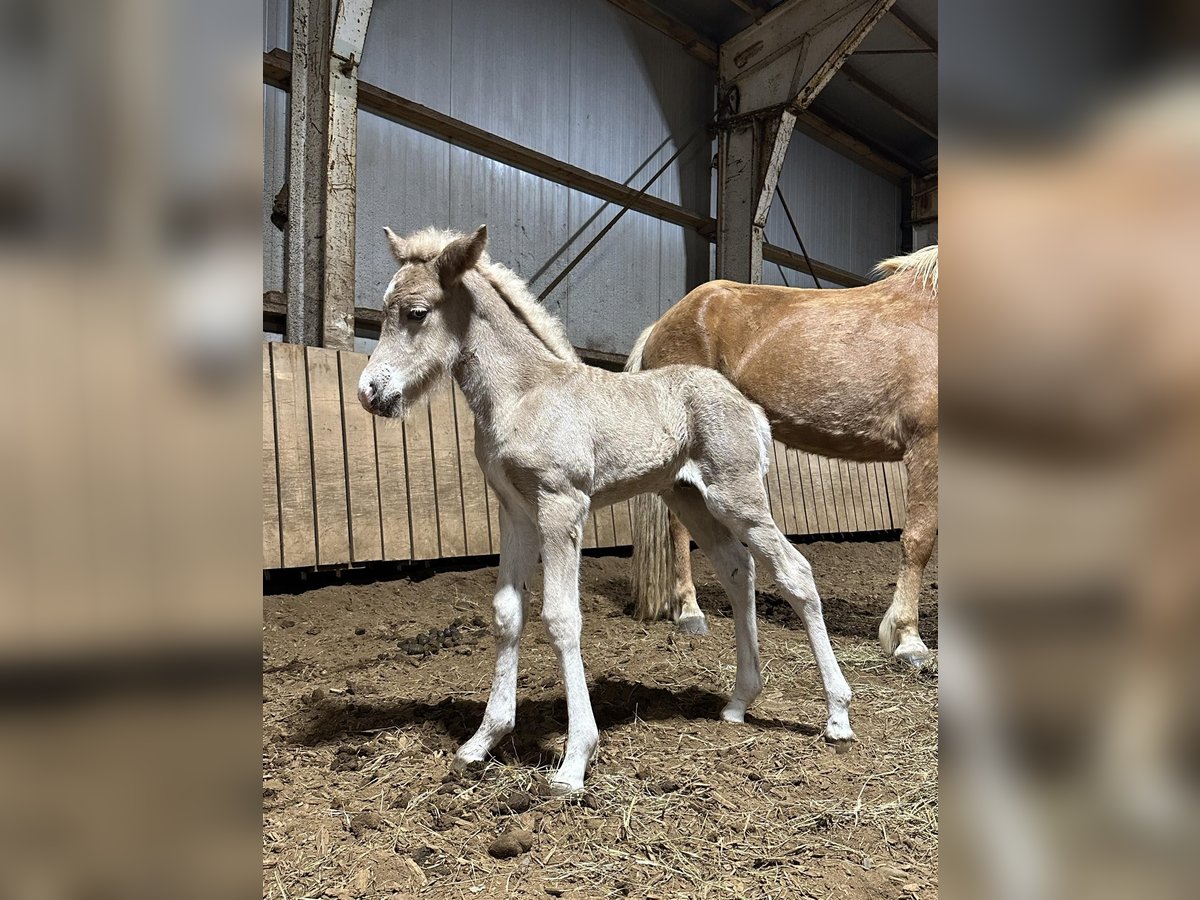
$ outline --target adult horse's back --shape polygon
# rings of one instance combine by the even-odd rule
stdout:
[[[917,606],[921,578],[937,535],[938,395],[937,246],[882,262],[878,268],[890,276],[866,286],[841,290],[815,290],[712,281],[693,290],[641,335],[626,366],[631,371],[687,362],[717,369],[766,412],[775,438],[798,450],[858,461],[905,461],[909,476],[906,523],[901,539],[902,561],[894,598],[878,629],[884,652],[920,667],[930,655],[917,630]],[[646,496],[635,503],[633,586],[639,615],[654,619],[672,613],[682,630],[704,633],[708,628],[696,603],[690,568],[689,534],[674,517],[669,520],[658,499]]]

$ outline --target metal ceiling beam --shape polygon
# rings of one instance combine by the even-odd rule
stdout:
[[[911,37],[930,51],[936,54],[938,49],[936,39],[921,27],[906,13],[898,7],[893,7],[890,13],[892,19]]]
[[[682,45],[689,53],[709,66],[716,67],[718,58],[716,45],[706,39],[688,25],[664,13],[645,0],[608,0],[611,4]]]
[[[841,72],[844,78],[866,93],[874,97],[888,107],[901,118],[931,137],[937,139],[937,125],[908,104],[898,98],[851,64],[848,63],[842,66]]]

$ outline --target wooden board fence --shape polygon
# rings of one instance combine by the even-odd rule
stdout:
[[[356,398],[357,382],[368,357],[364,354],[266,341],[263,346],[263,569],[337,567],[383,560],[405,561],[499,554],[498,503],[475,459],[473,418],[462,394],[448,379],[411,412],[406,422],[378,419],[364,412]],[[906,481],[901,464],[856,464],[804,454],[774,442],[767,486],[772,512],[779,527],[789,535],[838,534],[903,528]],[[585,548],[628,547],[632,533],[631,504],[624,502],[592,511],[583,536]]]

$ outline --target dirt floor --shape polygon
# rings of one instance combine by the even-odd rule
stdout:
[[[642,625],[629,619],[628,558],[589,556],[583,566],[584,651],[601,745],[582,797],[563,799],[545,796],[545,781],[563,747],[565,704],[556,661],[536,612],[523,641],[516,731],[481,772],[450,774],[451,754],[480,722],[493,667],[489,605],[496,570],[442,571],[367,583],[344,583],[264,597],[264,897],[316,897],[819,898],[933,898],[937,896],[937,675],[902,669],[880,657],[876,626],[891,596],[900,553],[896,542],[821,543],[801,546],[814,566],[836,652],[855,694],[851,716],[859,741],[837,750],[819,736],[825,713],[819,681],[800,622],[768,583],[760,585],[759,610],[765,691],[742,727],[717,720],[734,677],[734,642],[728,604],[704,556],[694,554],[699,597],[713,632],[707,637],[676,636],[667,622]],[[937,641],[936,556],[925,575],[920,630],[932,648]],[[429,653],[430,629],[445,647]]]

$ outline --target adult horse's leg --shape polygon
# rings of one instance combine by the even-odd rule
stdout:
[[[777,586],[804,623],[815,660],[822,678],[828,711],[825,735],[829,740],[850,740],[854,738],[848,715],[851,692],[833,652],[823,617],[821,602],[808,561],[792,546],[778,529],[771,515],[763,483],[753,476],[748,478],[739,474],[725,482],[710,484],[705,494],[705,502],[712,514],[740,539],[774,579]]]
[[[893,600],[879,627],[879,639],[885,654],[920,668],[928,662],[931,654],[918,633],[918,603],[923,572],[932,552],[938,529],[938,435],[935,431],[909,444],[904,457],[909,482],[905,525],[901,538],[902,559]]]
[[[688,529],[681,521],[678,515],[673,512],[668,516],[674,557],[674,591],[672,609],[676,617],[676,629],[681,632],[702,635],[707,635],[709,631],[704,615],[698,606],[692,572],[690,552],[691,536]]]
[[[494,679],[482,722],[474,736],[460,747],[455,756],[455,766],[459,767],[483,760],[493,747],[513,730],[515,722],[519,641],[528,613],[528,583],[537,561],[539,542],[537,531],[532,522],[521,511],[511,511],[503,503],[500,510],[501,548],[498,581],[493,603],[497,647]]]
[[[579,573],[584,521],[589,509],[588,499],[582,495],[574,496],[563,494],[542,498],[538,511],[538,526],[541,534],[544,577],[544,591],[542,616],[562,669],[568,708],[568,733],[565,753],[558,770],[551,778],[551,787],[559,794],[582,789],[585,772],[597,748],[598,734],[589,695],[580,648],[581,618],[579,595]]]
[[[734,689],[730,700],[722,712],[722,718],[731,722],[744,723],[745,711],[761,693],[762,683],[756,617],[754,581],[754,562],[749,552],[708,510],[699,492],[690,486],[681,485],[663,495],[672,512],[673,526],[678,520],[678,528],[688,540],[687,528],[691,528],[701,549],[709,556],[718,577],[731,600],[734,616],[737,664]]]

